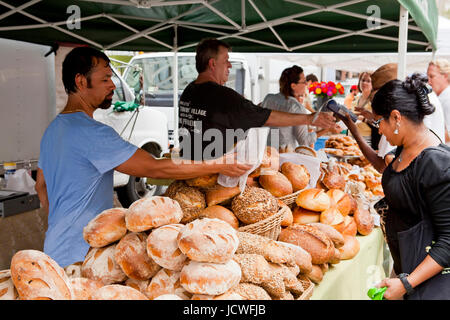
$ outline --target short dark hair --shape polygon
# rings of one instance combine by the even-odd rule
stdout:
[[[300,76],[303,72],[302,68],[296,65],[293,66],[285,69],[284,69],[281,75],[279,81],[280,91],[287,99],[289,95],[290,96],[294,96],[293,89],[292,91],[291,85],[292,83],[296,83],[300,80]]]
[[[88,84],[90,84],[90,76],[92,69],[100,62],[97,60],[101,59],[110,64],[110,59],[104,53],[96,49],[89,47],[76,47],[68,53],[63,62],[62,67],[62,80],[67,94],[74,93],[77,91],[75,80],[76,75],[80,74],[86,77],[88,81]]]
[[[435,111],[435,107],[429,101],[428,95],[431,91],[427,84],[428,76],[418,73],[414,73],[411,77],[407,77],[405,81],[396,80],[392,80],[383,85],[377,92],[374,97],[372,103],[372,108],[375,114],[379,115],[386,119],[388,119],[393,110],[398,110],[402,116],[404,116],[415,123],[419,123],[423,121],[424,116],[431,114]]]
[[[308,74],[306,77],[306,81],[318,82],[318,79],[314,74],[310,73],[312,74]]]
[[[195,56],[196,64],[196,68],[198,73],[204,72],[207,69],[210,58],[216,58],[218,54],[220,47],[223,47],[231,51],[231,46],[224,42],[220,40],[213,38],[208,38],[203,40],[197,45],[196,52],[196,58]]]

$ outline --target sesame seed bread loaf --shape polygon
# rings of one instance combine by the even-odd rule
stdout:
[[[195,294],[220,295],[224,293],[239,283],[241,278],[241,270],[238,264],[233,259],[225,263],[210,263],[191,261],[183,267],[180,276],[180,284],[189,292]]]
[[[261,287],[257,285],[250,283],[239,283],[239,284],[233,287],[230,291],[231,291],[238,294],[244,298],[246,300],[272,300],[269,294]]]
[[[232,201],[232,211],[241,222],[245,224],[252,224],[261,221],[278,212],[278,203],[276,198],[271,193],[266,190],[261,188],[247,187],[242,194],[235,197]]]
[[[0,271],[0,300],[15,300],[18,298],[18,294],[16,288],[15,290],[14,284],[11,278],[11,274],[9,268],[8,270],[4,270]]]
[[[166,197],[154,196],[152,197],[147,197],[139,199],[131,204],[125,217],[126,225],[127,229],[133,232],[140,232],[168,224],[179,223],[183,216],[183,212],[178,202]]]
[[[147,255],[146,245],[147,235],[144,233],[129,233],[119,241],[115,249],[114,256],[115,260],[128,277],[138,280],[147,280],[156,274],[161,268],[158,264],[154,262],[152,258]]]
[[[195,220],[187,224],[179,233],[177,241],[179,249],[192,260],[202,262],[224,263],[228,261],[232,258],[238,247],[239,243],[236,230],[223,220],[206,218]]]
[[[102,247],[112,243],[122,238],[127,232],[125,220],[125,215],[128,210],[123,208],[112,208],[103,211],[88,223],[83,229],[83,239],[92,247]]]
[[[90,248],[81,267],[81,276],[87,278],[99,281],[106,285],[123,282],[128,278],[114,258],[115,249],[117,244],[113,244],[108,246],[100,248]]]
[[[92,296],[92,300],[148,300],[146,296],[137,290],[127,286],[119,285],[115,284],[113,285],[108,285],[101,288],[96,291]]]
[[[73,292],[68,277],[63,269],[51,258],[43,252],[36,250],[20,250],[12,257],[10,270],[12,280],[21,300],[71,300],[73,296]]]

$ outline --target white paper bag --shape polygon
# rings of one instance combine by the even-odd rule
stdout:
[[[250,128],[247,135],[246,139],[239,141],[230,153],[237,153],[237,160],[242,163],[253,164],[252,168],[243,175],[239,177],[230,177],[225,175],[219,174],[218,183],[219,184],[225,187],[234,187],[238,185],[242,193],[244,191],[247,181],[248,175],[257,168],[258,168],[262,161],[267,143],[267,139],[270,128],[268,127],[264,127],[260,128]]]
[[[19,169],[12,175],[8,178],[7,182],[6,189],[10,190],[27,192],[30,194],[36,194],[36,192],[34,188],[35,184],[35,182],[25,169]]]

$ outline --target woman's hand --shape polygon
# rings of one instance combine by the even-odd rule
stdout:
[[[396,278],[386,278],[376,285],[375,287],[379,288],[383,287],[387,287],[387,289],[385,292],[383,297],[388,300],[401,300],[406,292],[406,290],[403,285],[400,279]]]

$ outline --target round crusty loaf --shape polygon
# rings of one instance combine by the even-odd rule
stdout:
[[[81,267],[83,263],[84,262],[81,261],[74,263],[65,267],[64,268],[64,269],[66,273],[69,278],[76,278],[81,277]]]
[[[233,259],[225,263],[210,263],[191,261],[186,265],[183,268],[180,275],[180,284],[189,292],[195,294],[217,295],[222,294],[239,283],[241,278],[241,270],[238,264]]]
[[[225,187],[220,185],[216,185],[208,190],[207,192],[206,190],[206,202],[208,207],[211,206],[219,204],[226,204],[231,201],[232,198],[239,194],[240,194],[240,190],[239,186],[233,187]]]
[[[353,204],[351,195],[339,189],[330,189],[327,193],[331,200],[331,206],[335,206],[340,212],[343,216],[344,216],[348,215],[351,211],[353,207]]]
[[[79,278],[71,278],[70,281],[71,286],[74,294],[72,300],[91,300],[93,294],[99,289],[104,286],[100,281],[92,280],[91,279],[78,277]]]
[[[232,210],[238,219],[245,224],[252,224],[261,221],[274,214],[278,211],[278,203],[276,198],[271,193],[266,190],[261,188],[247,187],[242,194],[235,197],[232,202]]]
[[[336,207],[331,207],[323,211],[320,215],[320,222],[326,224],[331,225],[333,226],[338,225],[344,222],[344,217]]]
[[[237,231],[227,223],[225,221],[217,219],[204,218],[195,220],[186,225],[179,233],[177,241],[179,249],[192,260],[202,262],[224,263],[230,260],[238,248],[239,242],[237,235]]]
[[[342,260],[346,260],[354,258],[356,256],[360,249],[360,245],[358,239],[354,236],[344,235],[345,244],[341,247],[340,246],[339,250],[341,254],[340,259]]]
[[[118,285],[107,285],[97,290],[92,296],[92,300],[148,300],[146,296],[137,290],[128,286]]]
[[[144,292],[147,297],[152,300],[164,294],[173,294],[177,295],[181,299],[188,300],[191,294],[182,287],[180,283],[180,272],[165,269],[161,269],[151,280]]]
[[[114,256],[115,260],[119,265],[125,274],[130,278],[138,280],[147,280],[156,274],[161,268],[161,267],[150,258],[146,250],[146,241],[147,235],[144,233],[129,233],[119,241],[115,249]]]
[[[180,222],[184,224],[189,222],[197,218],[200,211],[204,209],[206,205],[205,195],[196,187],[191,187],[186,185],[184,181],[174,181],[167,189],[165,195],[170,198],[178,202],[182,210],[183,214],[181,221],[173,222],[169,223],[178,223]]]
[[[130,278],[129,278],[125,281],[124,285],[128,286],[137,290],[145,295],[145,291],[148,286],[150,282],[150,280],[138,280]]]
[[[336,229],[329,225],[321,223],[310,223],[311,226],[315,227],[324,233],[332,240],[335,247],[335,248],[339,248],[344,245],[344,239],[343,235],[336,230]]]
[[[308,225],[294,224],[282,230],[279,236],[279,241],[282,241],[294,244],[299,246],[311,254],[311,264],[320,264],[328,262],[334,253],[334,246],[331,240],[322,232],[316,228]]]
[[[187,185],[192,187],[207,188],[213,187],[217,182],[218,176],[218,174],[213,174],[209,175],[206,175],[190,179],[185,180],[185,181]]]
[[[286,162],[281,165],[281,171],[287,178],[292,184],[293,192],[297,191],[302,190],[308,186],[310,179],[310,175],[308,171],[305,166],[297,164],[290,162]]]
[[[269,171],[259,177],[259,182],[262,187],[276,197],[280,197],[288,195],[293,193],[293,188],[291,183],[285,175],[280,172],[276,171]]]
[[[306,189],[300,192],[296,199],[296,203],[297,205],[306,209],[314,211],[321,212],[329,208],[331,204],[331,201],[328,195],[322,190],[324,189],[312,188],[310,189]]]
[[[22,250],[13,255],[11,262],[11,278],[18,293],[21,300],[72,300],[73,294],[69,280],[64,270],[51,258],[43,252],[36,250]]]
[[[8,270],[4,270],[0,271],[0,301],[3,300],[16,300],[18,296],[17,290],[15,289],[14,284],[11,278],[11,274],[9,268]]]
[[[374,227],[374,220],[372,216],[368,210],[361,208],[357,208],[357,209],[354,213],[354,220],[356,224],[357,228],[357,231],[362,235],[367,235],[371,233]]]
[[[350,216],[345,216],[344,218],[344,222],[340,224],[332,226],[343,235],[347,235],[356,236],[357,232],[357,226],[354,217]]]
[[[171,294],[164,294],[160,296],[159,296],[152,300],[184,300],[178,296],[179,295]]]
[[[177,238],[181,229],[184,228],[184,224],[172,224],[166,225],[153,230],[147,238],[146,245],[146,249],[149,256],[159,265],[164,268],[177,271],[180,271],[184,264],[187,258],[187,256],[182,253],[178,247]]]
[[[301,207],[298,206],[294,208],[293,213],[293,223],[298,224],[306,224],[320,221],[320,212],[313,211],[305,209]]]
[[[125,217],[126,225],[127,229],[133,232],[140,232],[168,224],[179,223],[184,215],[178,202],[167,197],[154,196],[152,197],[145,197],[136,201],[131,204]]]
[[[127,277],[115,260],[114,255],[117,244],[113,244],[108,246],[100,248],[90,248],[81,267],[81,277],[99,281],[106,285],[118,283],[125,281]]]
[[[344,190],[346,184],[344,176],[343,176],[338,173],[334,171],[328,171],[323,178],[322,183],[329,189],[339,189]]]
[[[102,247],[112,243],[122,238],[127,232],[125,220],[125,216],[128,210],[123,208],[112,208],[103,211],[88,223],[83,229],[83,239],[92,247]]]
[[[214,205],[206,208],[200,212],[199,217],[200,218],[216,218],[224,221],[230,224],[234,229],[238,229],[239,225],[239,222],[233,212],[222,206],[218,205]]]

